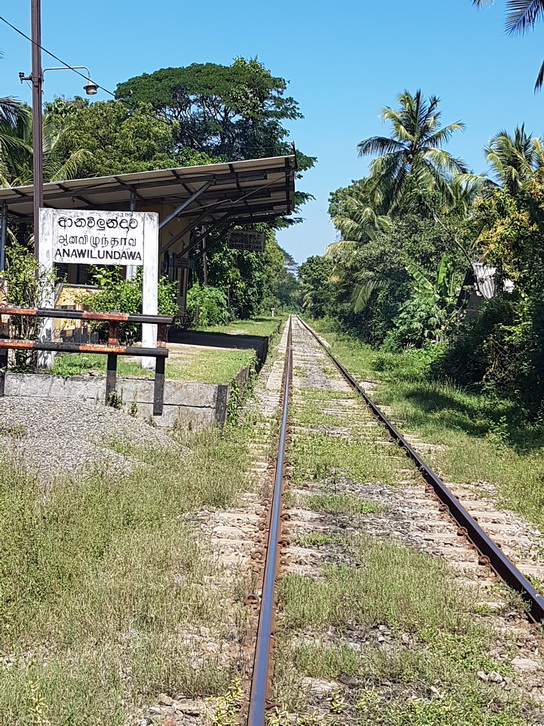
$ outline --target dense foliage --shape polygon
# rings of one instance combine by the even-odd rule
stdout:
[[[446,377],[489,392],[515,396],[532,416],[544,416],[544,190],[544,151],[541,140],[531,137],[522,125],[511,134],[501,130],[484,149],[494,177],[487,179],[469,174],[463,162],[450,156],[442,147],[463,125],[459,122],[441,127],[437,98],[426,101],[419,91],[413,96],[406,91],[399,96],[399,109],[384,108],[383,119],[391,124],[391,137],[373,137],[359,143],[359,153],[377,153],[368,176],[332,193],[329,211],[340,238],[328,248],[324,257],[312,257],[300,266],[304,308],[315,317],[331,316],[340,328],[373,345],[391,351],[418,349],[432,365],[426,367],[432,376]]]
[[[69,99],[58,98],[44,105],[44,180],[49,181],[120,174],[181,166],[201,165],[215,162],[274,156],[293,153],[284,122],[302,117],[297,102],[286,94],[287,81],[274,75],[258,60],[238,58],[229,66],[210,63],[163,69],[118,83],[115,100],[91,102],[80,97]],[[215,248],[207,255],[205,272],[201,255],[196,255],[197,267],[192,283],[217,287],[226,298],[229,317],[248,317],[273,307],[297,308],[298,302],[298,285],[295,262],[276,242],[272,227],[260,224],[256,227],[267,235],[265,254],[232,251],[215,233],[209,237]],[[32,184],[33,139],[30,108],[14,99],[0,97],[0,187]],[[140,278],[126,284],[115,272],[92,304],[121,309],[138,307],[136,286]],[[10,219],[9,241],[15,240],[31,249],[31,230],[28,225]],[[313,165],[314,159],[297,152],[298,174]],[[308,196],[297,191],[296,203],[303,203]],[[294,222],[279,219],[276,226]]]
[[[258,60],[238,58],[229,67],[212,63],[194,64],[187,67],[161,69],[151,74],[143,74],[118,85],[116,95],[129,109],[137,109],[143,104],[148,105],[175,130],[176,146],[231,160],[278,155],[286,151],[283,140],[287,133],[282,124],[282,120],[300,118],[301,114],[295,99],[283,95],[287,85],[285,79],[274,77]]]
[[[193,320],[198,319],[199,326],[219,325],[228,322],[228,314],[227,299],[222,290],[211,286],[204,287],[197,283],[189,290],[187,298],[187,311],[191,316]]]
[[[142,282],[142,268],[138,268],[137,274],[131,279],[127,280],[122,277],[118,268],[112,267],[95,267],[90,281],[98,287],[98,291],[90,291],[81,295],[80,300],[88,309],[101,312],[117,311],[130,314],[141,314],[143,301]],[[173,315],[177,312],[176,295],[176,284],[164,277],[159,280],[158,289],[158,314]],[[140,326],[129,323],[120,323],[120,340],[131,342],[138,339]],[[108,324],[96,323],[92,325],[103,336],[107,336]]]

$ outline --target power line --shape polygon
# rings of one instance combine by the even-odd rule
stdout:
[[[0,20],[2,21],[11,28],[34,45],[36,45],[44,52],[67,68],[86,80],[88,80],[88,77],[47,49],[37,43],[30,37],[2,16],[0,16]],[[98,88],[115,98],[115,94],[99,84],[96,84]]]
[[[88,80],[88,77],[53,53],[41,45],[37,43],[29,36],[9,21],[4,17],[0,15],[0,20],[32,44],[37,46],[44,52],[67,68],[86,80]],[[140,108],[140,110],[144,115],[153,120],[161,122],[172,128],[172,121],[166,119],[157,113],[152,114]],[[97,83],[95,85],[117,101],[115,94],[106,88]],[[258,146],[252,147],[245,147],[247,151],[257,150],[262,152],[262,147]]]

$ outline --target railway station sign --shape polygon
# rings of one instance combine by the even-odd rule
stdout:
[[[228,245],[229,249],[257,252],[263,252],[264,248],[265,236],[264,232],[260,232],[253,230],[230,230],[228,237]]]
[[[43,270],[52,271],[55,264],[143,266],[142,314],[157,315],[158,305],[158,282],[159,214],[152,212],[144,212],[40,208],[40,235],[39,260]],[[156,325],[142,324],[142,346],[147,347],[156,347]],[[47,299],[42,300],[42,307],[54,307],[54,297],[51,292]],[[52,335],[52,322],[48,320],[44,326],[43,336]],[[153,359],[143,358],[143,366],[155,365]]]
[[[147,219],[157,215],[141,212],[113,211],[64,210],[40,209],[42,228],[42,238],[49,238],[52,249],[52,263],[108,265],[119,265],[124,266],[144,264],[144,237],[152,233],[153,219]]]

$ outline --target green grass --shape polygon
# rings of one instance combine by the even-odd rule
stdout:
[[[286,575],[280,583],[279,597],[281,612],[276,669],[278,700],[287,711],[308,717],[308,701],[330,711],[322,723],[393,726],[519,726],[537,723],[537,710],[529,696],[480,679],[477,673],[495,671],[508,678],[515,676],[510,660],[518,652],[508,636],[494,631],[492,614],[478,603],[478,591],[457,586],[455,576],[445,561],[393,542],[361,534],[343,537],[341,559],[334,555],[335,539],[329,534],[313,533],[300,538],[302,546],[319,548],[324,562],[341,561],[323,566],[318,576]],[[297,495],[303,504],[332,515],[381,512],[381,505],[356,496],[356,485],[377,481],[393,485],[410,478],[408,461],[398,448],[381,444],[387,437],[382,427],[368,425],[372,419],[363,405],[349,405],[358,398],[351,393],[304,389],[296,392],[293,410],[294,437],[290,457],[293,484],[304,490]],[[369,349],[327,331],[325,336],[350,370],[360,379],[379,379],[379,402],[391,403],[391,391],[420,383],[425,363],[417,356],[379,358]],[[504,426],[499,415],[487,432],[486,444],[495,455],[504,447]],[[328,694],[308,693],[307,679],[328,680],[334,690]],[[350,687],[337,689],[344,677],[351,678]],[[355,515],[347,532],[358,526]],[[474,409],[466,417],[475,423]],[[499,599],[510,604],[504,592]],[[350,436],[337,435],[347,428]]]
[[[205,348],[187,357],[187,362],[179,363],[166,363],[166,378],[176,380],[195,381],[212,384],[223,384],[232,381],[239,371],[255,362],[255,354],[253,350],[231,350],[227,349],[219,350]],[[99,354],[65,354],[56,357],[51,373],[66,378],[71,376],[94,372],[105,374],[106,370],[106,356]],[[125,360],[119,356],[117,373],[121,377],[143,377],[150,378],[154,377],[154,372],[142,368],[139,363]]]
[[[115,479],[109,475],[106,456],[94,475],[80,481],[59,481],[46,491],[38,481],[4,465],[0,470],[0,520],[2,524],[2,556],[0,560],[0,652],[10,667],[0,664],[0,722],[1,726],[55,724],[124,726],[140,706],[153,705],[161,693],[184,696],[209,696],[226,691],[235,671],[204,647],[209,640],[232,641],[247,616],[243,602],[248,586],[244,573],[231,570],[226,578],[206,547],[205,540],[187,521],[186,514],[203,508],[228,507],[247,485],[248,447],[254,424],[248,420],[238,427],[227,426],[223,433],[205,432],[182,439],[185,448],[125,451],[143,463],[128,476]],[[203,645],[191,643],[186,635],[207,628]],[[210,587],[211,580],[220,578],[221,588]]]
[[[406,478],[405,470],[411,466],[398,447],[387,444],[387,439],[381,427],[372,425],[374,421],[357,394],[350,391],[333,391],[309,388],[301,388],[296,391],[292,408],[291,420],[295,428],[296,435],[291,448],[290,459],[293,466],[292,482],[297,486],[303,486],[311,482],[326,482],[332,485],[343,477],[360,483],[379,482],[394,485]]]
[[[317,532],[315,533],[301,535],[296,538],[294,542],[296,545],[304,547],[331,545],[331,544],[344,545],[346,541],[343,537],[335,535],[333,536]]]
[[[391,447],[382,447],[377,451],[365,450],[356,439],[333,438],[325,434],[315,434],[312,436],[300,437],[295,440],[291,460],[293,467],[293,482],[298,485],[309,481],[321,481],[342,474],[361,483],[376,481],[393,484],[397,481],[398,453]]]
[[[346,723],[383,725],[416,724],[420,726],[479,726],[483,724],[509,726],[533,723],[530,702],[520,703],[519,697],[478,678],[478,671],[495,671],[511,678],[513,670],[507,661],[497,659],[493,654],[497,635],[484,619],[475,617],[476,593],[452,585],[452,574],[444,561],[402,546],[364,536],[353,538],[351,545],[352,563],[325,567],[320,580],[291,574],[281,580],[280,595],[283,629],[278,648],[277,675],[281,702],[291,711],[306,712],[307,697],[302,678],[335,680],[343,675],[357,678],[360,686],[343,693]],[[387,648],[365,633],[387,634]],[[419,700],[416,704],[411,700],[414,693]]]
[[[378,381],[378,389],[370,394],[379,405],[390,407],[401,423],[401,430],[418,435],[424,442],[445,445],[445,451],[435,451],[424,456],[448,481],[471,483],[489,482],[497,487],[504,504],[544,529],[544,429],[540,426],[528,424],[524,418],[523,413],[512,401],[470,392],[447,382],[430,381],[425,378],[430,354],[412,351],[402,354],[384,354],[347,336],[335,333],[327,323],[319,321],[313,326],[331,345],[333,351],[356,378]]]
[[[245,335],[269,337],[277,331],[285,317],[276,315],[274,318],[265,316],[262,316],[246,320],[237,320],[227,324],[210,326],[202,326],[197,329],[200,331],[221,333],[237,335]]]

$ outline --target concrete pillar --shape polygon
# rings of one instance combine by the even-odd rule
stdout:
[[[145,212],[144,221],[144,258],[143,281],[143,314],[157,315],[158,310],[159,248],[158,238],[159,230],[158,214]],[[157,325],[142,324],[142,347],[157,347]],[[142,357],[142,367],[148,369],[155,369],[155,358]]]

